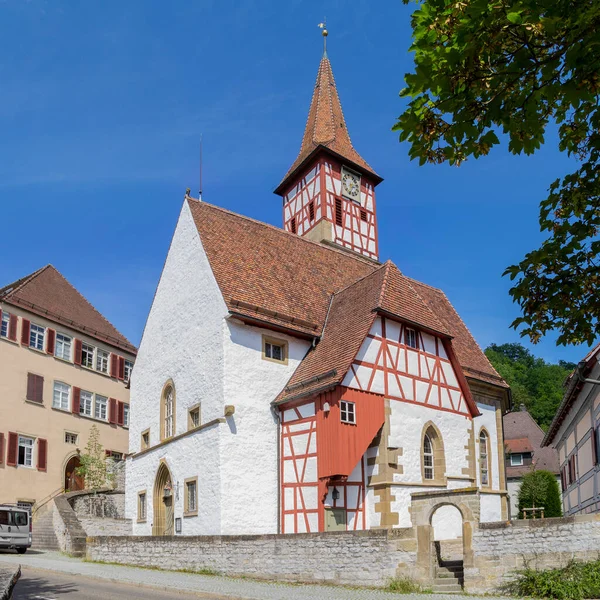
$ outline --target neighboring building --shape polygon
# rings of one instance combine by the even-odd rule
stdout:
[[[506,465],[507,487],[510,499],[510,516],[514,519],[518,518],[518,496],[523,476],[531,471],[535,465],[535,470],[545,470],[555,474],[560,485],[558,454],[553,448],[541,446],[544,436],[544,432],[522,404],[519,410],[507,413],[503,418],[506,456]]]
[[[558,450],[563,493],[563,511],[565,515],[600,512],[600,365],[598,361],[600,345],[594,348],[578,365],[567,381],[565,394],[556,414],[543,441],[543,446],[552,446]]]
[[[79,452],[84,450],[92,425],[98,425],[100,440],[107,452],[119,460],[128,448],[129,394],[127,387],[137,349],[105,319],[53,266],[48,265],[30,275],[0,289],[0,502],[33,504],[60,490],[82,488],[82,479],[74,472],[79,463]]]
[[[288,533],[409,526],[412,492],[479,487],[483,521],[507,519],[502,412],[509,407],[509,387],[497,374],[442,291],[404,276],[391,261],[379,264],[375,188],[381,179],[351,145],[328,58],[322,57],[300,154],[276,191],[283,199],[284,230],[273,227],[186,196],[143,335],[131,391],[131,432],[126,484],[126,516],[134,520],[134,535]]]

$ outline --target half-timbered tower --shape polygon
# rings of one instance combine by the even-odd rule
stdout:
[[[145,329],[131,386],[130,452],[127,475],[127,514],[133,519],[135,534],[199,534],[290,533],[411,526],[411,499],[415,493],[467,488],[480,496],[481,521],[499,520],[507,515],[501,414],[509,405],[508,386],[495,371],[442,291],[405,276],[393,262],[379,263],[374,189],[382,180],[351,145],[328,57],[322,57],[299,156],[275,191],[283,197],[284,227],[276,228],[186,196]],[[445,520],[443,507],[437,518]]]

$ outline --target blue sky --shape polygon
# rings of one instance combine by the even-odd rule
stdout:
[[[507,294],[511,283],[500,274],[540,242],[537,207],[552,179],[569,171],[569,161],[556,150],[552,133],[546,147],[533,157],[513,157],[504,149],[460,167],[420,166],[408,159],[408,147],[390,130],[405,104],[397,95],[411,66],[409,8],[399,0],[377,2],[326,0],[232,0],[160,2],[151,0],[89,2],[0,0],[0,199],[2,231],[0,238],[0,285],[51,262],[132,341],[138,344],[187,186],[197,192],[199,136],[204,135],[204,200],[280,227],[282,201],[271,192],[297,156],[322,49],[318,23],[326,15],[329,29],[328,50],[353,144],[385,180],[377,189],[381,260],[392,258],[404,273],[444,290],[481,345],[521,340],[508,325],[519,313]],[[558,347],[549,336],[532,350],[547,360],[579,360],[586,348]]]

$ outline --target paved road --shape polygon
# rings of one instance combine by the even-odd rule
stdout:
[[[220,595],[189,593],[162,590],[128,584],[110,582],[105,580],[57,573],[25,567],[14,591],[13,600],[159,600],[222,600],[226,597]]]
[[[21,564],[24,576],[16,585],[15,600],[42,600],[46,598],[54,600],[112,599],[101,591],[94,593],[79,585],[79,581],[91,579],[94,585],[106,590],[110,584],[114,584],[115,593],[121,593],[114,598],[131,600],[145,598],[159,599],[218,598],[245,600],[423,600],[427,598],[438,600],[479,600],[476,596],[451,595],[445,594],[426,596],[414,594],[400,595],[380,590],[319,585],[299,585],[263,582],[247,579],[144,569],[133,567],[86,562],[80,559],[71,558],[57,552],[29,551],[23,556],[9,551],[0,551],[0,563]],[[45,586],[41,570],[46,577],[53,575],[67,581],[62,587],[53,591]],[[35,588],[25,590],[24,584],[30,572],[41,591],[29,596],[21,596],[22,591],[29,593]],[[480,600],[491,600],[490,596]]]

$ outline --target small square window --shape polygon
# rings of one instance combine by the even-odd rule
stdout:
[[[314,201],[311,201],[309,204],[309,217],[311,222],[315,220],[315,216]]]
[[[92,369],[94,365],[94,354],[95,348],[92,346],[82,342],[81,361],[81,365],[88,368]]]
[[[29,347],[43,352],[44,346],[45,328],[35,324],[31,323],[30,328],[30,340]]]
[[[184,513],[187,515],[193,515],[197,514],[198,510],[197,497],[197,478],[193,478],[185,480],[185,500]]]
[[[263,337],[263,359],[287,364],[287,342],[270,338]]]
[[[510,457],[511,466],[522,466],[523,464],[523,455],[521,454],[511,454]]]
[[[340,401],[340,413],[341,421],[345,423],[354,424],[356,423],[355,407],[355,403],[346,401]]]
[[[201,425],[200,410],[200,406],[196,406],[189,410],[189,428],[192,429],[197,427]]]
[[[96,370],[102,373],[108,374],[109,353],[105,351],[98,348],[96,355]]]
[[[405,329],[405,343],[407,347],[414,348],[418,348],[416,331],[413,329],[406,328],[408,329]]]
[[[141,433],[141,449],[144,450],[149,448],[150,446],[150,432],[151,431],[147,430]]]
[[[61,333],[57,333],[56,336],[55,346],[55,350],[54,355],[58,358],[69,361],[71,360],[71,356],[72,338],[68,336]]]
[[[65,443],[70,444],[76,445],[78,441],[78,435],[74,433],[69,432],[65,432]]]
[[[291,232],[295,234],[297,232],[296,225],[296,219],[294,216],[291,220],[291,226],[290,224],[291,230]]]
[[[0,337],[9,338],[10,320],[10,314],[3,311],[2,314],[2,318],[0,326]]]

